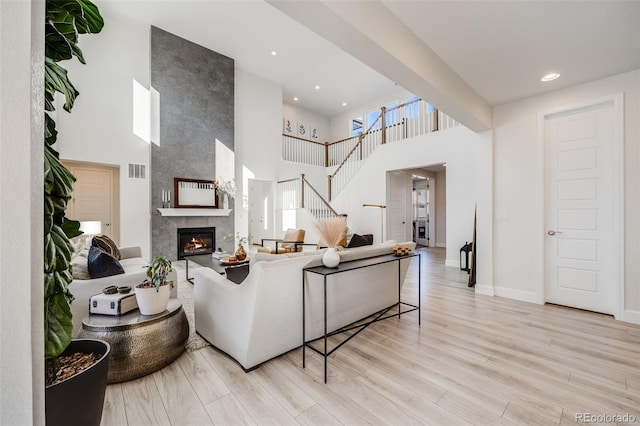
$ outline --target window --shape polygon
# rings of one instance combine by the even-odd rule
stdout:
[[[404,99],[403,102],[405,105],[404,110],[404,114],[407,119],[411,118],[415,118],[419,116],[420,112],[420,102],[417,101],[419,98],[415,95]]]
[[[375,130],[380,128],[381,124],[381,120],[378,118],[380,115],[380,110],[375,110],[367,113],[367,117],[366,121],[367,129],[375,122],[375,126],[372,127],[371,130]]]
[[[363,118],[364,117],[361,116],[354,118],[351,119],[350,133],[350,136],[357,136],[363,133]]]
[[[401,118],[399,112],[399,108],[397,108],[399,104],[397,101],[392,103],[385,106],[386,110],[389,110],[385,114],[385,126],[391,126],[399,123]]]

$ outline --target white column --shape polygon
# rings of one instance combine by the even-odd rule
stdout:
[[[0,384],[0,425],[44,425],[44,348],[43,325],[43,129],[43,78],[44,0],[1,0],[0,5],[0,248]]]

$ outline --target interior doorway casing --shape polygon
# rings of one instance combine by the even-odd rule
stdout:
[[[106,174],[110,176],[110,197],[108,209],[108,220],[101,220],[102,233],[110,236],[117,245],[120,245],[120,168],[116,166],[84,162],[62,160],[63,165],[69,169],[72,174],[78,178],[78,176],[96,174]],[[96,218],[90,217],[83,217],[82,212],[76,212],[75,205],[78,201],[75,189],[66,211],[69,218],[81,221],[86,220],[96,220]],[[77,188],[78,182],[77,180],[74,189]],[[92,200],[86,200],[90,203]]]
[[[606,253],[615,264],[615,271],[610,279],[616,283],[611,289],[616,292],[614,296],[617,302],[613,314],[616,319],[622,319],[624,311],[624,205],[624,158],[623,154],[624,138],[624,127],[623,94],[618,94],[612,96],[550,111],[538,113],[538,141],[541,148],[538,162],[541,173],[540,192],[541,220],[538,227],[540,236],[539,243],[545,250],[540,259],[540,274],[538,286],[538,303],[542,304],[546,303],[545,286],[547,273],[546,228],[547,207],[546,172],[546,140],[545,133],[547,120],[551,117],[561,114],[568,114],[607,104],[612,104],[613,121],[612,125],[611,156],[613,175],[613,181],[611,192],[613,199],[613,237],[616,243],[612,253]]]

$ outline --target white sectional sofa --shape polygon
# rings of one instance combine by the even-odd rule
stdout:
[[[101,278],[83,280],[79,279],[74,279],[70,285],[69,288],[74,297],[74,300],[71,305],[73,317],[73,336],[76,337],[82,327],[82,321],[85,316],[89,314],[89,301],[91,296],[101,293],[104,288],[112,285],[119,286],[131,286],[133,291],[133,287],[137,284],[142,283],[146,277],[146,266],[150,263],[142,258],[141,247],[126,247],[119,248],[121,256],[120,263],[125,273]],[[174,269],[167,278],[167,281],[173,281],[175,285],[171,292],[171,298],[177,297],[177,275]]]
[[[307,266],[321,265],[321,252],[309,254],[304,253],[265,255],[255,254],[247,278],[239,285],[208,268],[195,269],[194,293],[195,323],[197,332],[214,346],[231,356],[247,371],[268,360],[301,346],[302,342],[302,269]],[[398,264],[394,262],[334,275],[328,282],[328,322],[330,332],[392,305],[397,302]],[[307,273],[306,302],[306,335],[308,340],[323,336],[323,291],[322,276]],[[341,262],[391,253],[396,244],[392,240],[382,244],[347,249],[341,253]],[[409,263],[413,258],[401,261],[401,280],[404,280]],[[415,248],[415,243],[409,242],[405,244]]]

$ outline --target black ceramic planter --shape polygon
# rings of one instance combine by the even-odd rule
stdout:
[[[80,339],[72,341],[62,355],[79,352],[84,353],[97,353],[103,355],[97,363],[80,373],[52,386],[46,387],[45,392],[46,426],[62,426],[77,425],[96,426],[100,425],[107,382],[109,345],[106,341],[91,339]]]

